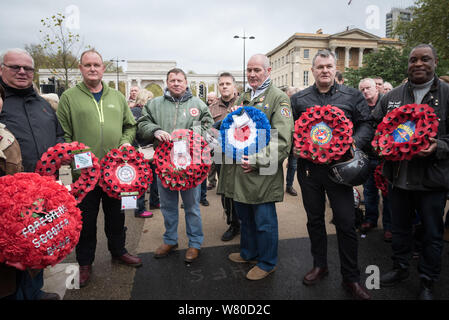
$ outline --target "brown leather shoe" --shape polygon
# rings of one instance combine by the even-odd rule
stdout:
[[[372,298],[369,294],[366,289],[357,282],[342,282],[342,285],[346,291],[348,291],[353,297],[354,298],[358,300],[369,300]]]
[[[112,257],[113,261],[116,262],[130,266],[134,267],[138,267],[142,266],[142,260],[136,256],[134,256],[128,253],[118,257]]]
[[[190,263],[194,261],[194,260],[198,258],[200,251],[201,250],[191,247],[189,247],[185,255],[185,262]]]
[[[85,287],[90,279],[91,274],[92,270],[92,265],[87,265],[83,266],[80,266],[79,269],[80,274],[79,275],[79,284],[80,288]]]
[[[173,245],[165,244],[165,243],[158,247],[156,251],[155,250],[154,258],[162,258],[168,256],[170,252],[177,248],[178,246],[178,244]]]
[[[384,232],[384,241],[387,242],[392,242],[392,232],[388,230]]]
[[[309,286],[307,285],[312,285],[314,284],[323,278],[328,275],[328,268],[326,267],[323,268],[319,267],[315,267],[305,275],[303,279],[303,284]]]

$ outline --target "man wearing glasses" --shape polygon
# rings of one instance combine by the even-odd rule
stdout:
[[[111,149],[127,146],[131,146],[136,134],[136,123],[125,98],[119,91],[111,88],[102,80],[105,69],[102,57],[96,50],[91,49],[81,53],[79,68],[83,78],[82,82],[64,92],[61,96],[57,111],[57,115],[63,129],[66,142],[78,141],[90,147],[93,153],[101,160]],[[76,257],[80,267],[80,287],[84,287],[90,278],[96,249],[97,219],[100,203],[102,202],[105,224],[105,231],[108,241],[108,248],[111,253],[113,261],[125,264],[129,266],[138,267],[142,265],[141,259],[128,253],[125,247],[125,216],[119,199],[111,198],[97,185],[95,189],[88,193],[78,206],[82,210],[83,226],[76,249]]]
[[[52,108],[33,88],[32,82],[34,75],[34,62],[29,53],[22,49],[9,49],[0,55],[0,84],[5,90],[5,98],[3,108],[0,114],[0,123],[5,124],[15,137],[19,143],[21,151],[23,167],[25,172],[34,172],[37,161],[48,148],[63,141],[63,131]],[[27,300],[40,300],[59,299],[58,295],[41,291],[43,284],[43,270],[37,271],[17,271],[17,281],[16,292],[8,299]]]

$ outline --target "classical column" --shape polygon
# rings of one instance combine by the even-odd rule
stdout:
[[[352,47],[345,47],[345,68],[349,68],[349,52],[351,48]]]
[[[358,66],[359,68],[362,67],[363,61],[363,53],[365,48],[364,47],[360,47],[359,50],[359,55]]]
[[[141,87],[141,81],[143,81],[139,78],[137,78],[137,85],[140,89]]]

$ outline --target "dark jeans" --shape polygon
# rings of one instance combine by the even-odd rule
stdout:
[[[83,224],[79,241],[76,247],[76,257],[80,266],[91,265],[95,258],[95,254],[97,239],[97,218],[101,201],[104,214],[105,233],[108,241],[108,248],[113,256],[120,256],[126,253],[125,244],[125,229],[124,225],[125,221],[124,211],[121,208],[121,202],[119,199],[111,198],[97,185],[95,189],[88,193],[79,205],[79,207],[82,212],[82,218]]]
[[[149,201],[150,205],[155,206],[159,205],[160,203],[158,190],[157,183],[157,176],[155,172],[155,167],[151,166],[153,171],[153,181],[151,185],[149,186],[150,190],[150,194]],[[141,214],[146,210],[145,205],[145,192],[141,197],[137,199],[137,207],[135,210],[135,214]]]
[[[336,227],[338,247],[341,266],[341,272],[344,281],[351,282],[358,282],[360,279],[360,271],[358,267],[358,242],[355,227],[354,201],[353,188],[351,187],[336,183],[329,179],[328,174],[328,166],[324,165],[317,165],[305,160],[299,160],[297,171],[298,180],[301,187],[302,197],[308,220],[307,227],[311,243],[311,251],[314,261],[314,267],[327,267],[327,237],[325,225],[325,196],[327,193],[332,209],[334,222]]]
[[[201,192],[200,201],[206,200],[207,196],[207,178],[202,182],[201,187]]]
[[[372,172],[369,177],[367,181],[363,185],[363,191],[365,206],[365,222],[369,222],[374,223],[376,226],[378,221],[379,215],[379,191],[375,185],[374,174],[375,169],[378,164],[378,160],[370,160],[370,165]],[[387,194],[387,196],[382,196],[383,205],[382,216],[382,222],[384,231],[391,230],[391,211],[389,199]]]
[[[35,276],[31,277],[28,271],[24,271],[16,270],[16,292],[9,296],[2,298],[8,300],[38,300],[43,292],[41,290],[43,286],[43,269]]]
[[[403,268],[408,268],[412,250],[413,242],[413,223],[415,219],[416,212],[419,212],[421,222],[423,230],[421,243],[422,247],[418,265],[418,270],[421,276],[433,280],[437,280],[441,271],[441,258],[443,246],[443,235],[444,229],[443,220],[444,210],[446,202],[446,191],[410,191],[392,187],[390,194],[392,214],[392,231],[393,235],[392,244],[393,254],[392,258],[395,266],[399,266]]]
[[[294,181],[295,173],[297,169],[297,159],[293,156],[292,152],[291,152],[288,158],[287,168],[286,179],[286,186],[288,187],[292,187]]]
[[[246,260],[258,260],[257,266],[263,270],[269,272],[276,266],[278,258],[278,225],[276,209],[274,202],[259,204],[247,204],[234,201],[235,208],[241,221],[240,253],[242,258]]]

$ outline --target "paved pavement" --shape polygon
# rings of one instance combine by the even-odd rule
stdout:
[[[280,243],[279,248],[279,265],[277,271],[264,280],[253,283],[245,279],[246,267],[233,265],[226,257],[231,252],[238,251],[239,237],[229,242],[223,242],[219,239],[227,227],[219,196],[215,189],[208,192],[209,207],[201,206],[203,222],[204,242],[199,260],[187,266],[182,260],[187,246],[187,239],[182,209],[180,209],[179,232],[179,248],[174,254],[164,259],[153,259],[153,252],[162,242],[162,235],[164,231],[163,218],[160,210],[153,210],[154,217],[147,219],[135,218],[132,210],[126,210],[126,247],[130,253],[139,255],[143,259],[144,265],[137,269],[112,262],[107,248],[102,213],[98,217],[98,241],[92,276],[89,284],[83,289],[67,289],[67,280],[75,274],[72,268],[76,263],[74,251],[59,265],[45,269],[45,278],[44,291],[57,292],[66,300],[134,300],[151,299],[186,300],[261,299],[274,300],[331,299],[340,300],[349,298],[340,287],[341,277],[334,225],[330,223],[332,216],[328,205],[326,212],[326,228],[328,233],[330,277],[317,287],[309,289],[300,284],[302,277],[312,265],[310,253],[310,244],[306,228],[306,215],[302,205],[301,195],[294,197],[285,193],[284,202],[277,204]],[[382,230],[377,230],[368,234],[367,238],[359,240],[359,258],[363,282],[371,274],[365,272],[368,265],[377,265],[382,272],[390,268],[391,246],[382,240]],[[395,290],[380,289],[372,291],[373,299],[413,299],[419,284],[415,278],[417,272],[412,272],[412,276],[407,285]],[[442,299],[449,299],[449,275],[447,271],[449,257],[446,247],[443,259],[443,269],[442,278],[436,290]],[[295,178],[294,188],[300,193],[300,189]]]

